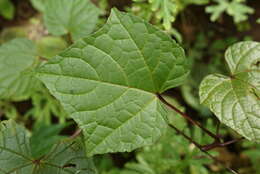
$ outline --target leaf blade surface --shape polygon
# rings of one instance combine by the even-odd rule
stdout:
[[[33,76],[32,69],[36,61],[37,61],[36,56],[36,49],[34,44],[30,40],[19,38],[10,41],[0,46],[0,98],[3,99],[21,100],[22,99],[27,98],[31,91],[34,87],[38,80]]]
[[[1,132],[0,133],[0,174],[13,174],[17,173],[24,174],[32,174],[36,173],[43,174],[50,173],[71,174],[75,173],[90,174],[96,174],[95,168],[91,160],[85,157],[84,151],[80,145],[74,142],[66,141],[61,143],[57,143],[52,149],[52,151],[45,156],[39,160],[33,158],[31,154],[30,143],[30,138],[29,134],[25,128],[17,124],[14,121],[10,120],[1,122],[0,127]]]
[[[96,6],[88,0],[84,1],[80,0],[47,0],[44,4],[44,21],[47,28],[50,33],[57,36],[64,35],[70,33],[73,40],[77,40],[83,37],[92,32],[95,28],[100,12]]]
[[[226,60],[230,69],[231,73],[230,77],[217,74],[207,76],[202,82],[200,88],[200,97],[201,103],[207,105],[223,123],[237,131],[240,134],[250,140],[258,142],[260,141],[260,97],[260,69],[259,65],[260,57],[260,44],[257,42],[247,41],[238,43],[230,47],[226,52]]]
[[[157,99],[156,94],[181,84],[188,74],[188,66],[185,58],[183,49],[174,41],[164,33],[151,25],[136,17],[113,9],[106,25],[99,31],[79,41],[67,50],[53,59],[39,69],[39,77],[51,92],[62,104],[70,115],[80,126],[83,130],[86,140],[85,139],[88,155],[92,155],[101,153],[130,151],[139,147],[151,144],[159,138],[165,130],[166,126],[165,119],[167,114],[161,102]]]

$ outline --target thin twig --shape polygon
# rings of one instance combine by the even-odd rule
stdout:
[[[200,128],[206,133],[210,136],[215,139],[215,142],[221,142],[220,137],[217,135],[216,135],[201,125],[202,124],[198,122],[189,117],[186,113],[184,113],[174,106],[172,105],[168,102],[159,94],[157,94],[157,97],[165,104],[176,112],[180,114],[183,117],[193,124],[199,127]]]
[[[82,130],[83,129],[78,129],[73,133],[74,134],[70,136],[70,139],[75,139],[76,138],[81,134]]]
[[[221,124],[219,120],[217,120],[216,133],[217,136],[221,135],[220,134],[220,124]]]
[[[68,42],[70,45],[73,44],[73,40],[72,35],[71,33],[69,33],[68,32],[67,37]]]
[[[180,134],[188,140],[203,152],[208,156],[214,161],[217,163],[218,163],[225,167],[226,170],[234,174],[239,174],[238,172],[228,166],[223,162],[219,160],[213,156],[208,152],[203,149],[201,145],[188,136],[183,132],[179,130],[179,129],[174,126],[170,124],[168,125],[175,130],[178,134]]]
[[[39,60],[42,61],[48,61],[48,59],[44,57],[40,56],[39,55]]]
[[[206,145],[202,146],[202,149],[206,151],[208,151],[218,147],[224,147],[238,142],[245,139],[246,138],[241,137],[243,138],[235,139],[225,142],[222,143],[218,142],[214,142],[211,144]]]

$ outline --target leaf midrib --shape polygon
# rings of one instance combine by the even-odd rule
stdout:
[[[201,103],[205,103],[212,94],[213,92],[214,94],[215,89],[220,86],[225,82],[229,80],[230,79],[224,79],[215,75],[211,75],[214,76],[220,79],[222,81],[220,82],[215,85],[214,84],[214,88],[213,86],[212,89],[208,91],[206,97],[205,96],[203,101],[201,101]],[[211,76],[210,74],[209,78]]]
[[[122,85],[108,82],[99,80],[86,78],[75,76],[68,75],[62,74],[58,74],[43,72],[38,72],[38,74],[47,75],[56,76],[61,77],[59,76],[70,78],[72,78],[86,80],[95,82],[100,83],[104,83],[104,84],[113,86],[123,88],[128,88],[133,89],[138,91],[143,92],[150,94],[155,95],[155,94],[149,91],[148,91],[141,89],[133,87],[127,86]]]
[[[231,86],[232,89],[234,93],[237,100],[237,102],[240,106],[242,111],[243,111],[244,116],[250,126],[249,126],[251,130],[255,140],[257,140],[257,138],[255,134],[255,132],[253,128],[252,124],[248,116],[246,115],[248,114],[245,110],[243,104],[242,105],[240,101],[240,97],[238,97],[238,96],[235,89],[236,89],[236,85],[235,87],[232,80],[230,80]],[[243,130],[245,129],[241,129],[243,132],[245,131]],[[246,137],[246,134],[244,133],[245,135]]]
[[[141,55],[143,61],[145,65],[149,71],[150,77],[153,83],[153,91],[156,91],[156,88],[154,80],[151,69],[150,68],[147,63],[144,55],[141,50],[138,46],[136,42],[133,38],[133,37],[127,29],[123,24],[121,20],[117,15],[117,12],[115,12],[115,15],[118,20],[120,23],[120,24],[124,29],[128,35],[130,39],[131,39],[140,55]]]

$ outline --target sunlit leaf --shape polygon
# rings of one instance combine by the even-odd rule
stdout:
[[[226,58],[231,74],[229,77],[224,75],[216,74],[210,75],[205,78],[201,84],[200,89],[200,98],[201,102],[209,107],[220,120],[220,121],[232,128],[245,137],[250,140],[260,142],[260,63],[260,44],[257,42],[247,41],[238,43],[230,47],[226,52]]]

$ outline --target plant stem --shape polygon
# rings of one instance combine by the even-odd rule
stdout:
[[[41,56],[39,56],[39,60],[42,61],[48,61],[48,59]]]
[[[223,147],[233,144],[242,140],[244,140],[243,136],[242,138],[236,139],[231,140],[226,142],[220,143],[218,142],[214,142],[211,144],[206,145],[202,146],[202,149],[206,151],[208,151],[218,147]]]
[[[71,45],[73,44],[73,41],[71,33],[68,33],[67,36],[68,43]]]
[[[220,137],[220,121],[218,119],[216,129],[216,135]]]
[[[224,147],[228,145],[233,144],[244,139],[244,138],[235,139],[227,142],[222,142],[221,139],[221,135],[219,135],[220,123],[221,122],[218,122],[216,130],[217,133],[215,134],[209,131],[209,130],[202,126],[202,124],[194,120],[185,113],[184,113],[168,102],[159,94],[157,94],[158,98],[165,104],[178,113],[183,117],[189,121],[193,124],[197,126],[203,130],[206,133],[213,138],[214,138],[215,141],[213,143],[206,145],[201,145],[195,142],[189,137],[184,137],[193,143],[198,147],[204,151],[208,151],[218,147]]]
[[[82,129],[78,129],[73,133],[74,134],[70,136],[70,139],[74,139],[80,135],[82,131]]]
[[[180,114],[183,117],[193,124],[199,127],[200,128],[206,133],[210,136],[215,139],[215,142],[221,142],[220,137],[217,135],[213,133],[201,125],[202,124],[198,122],[189,117],[186,113],[184,113],[174,106],[172,105],[168,102],[159,94],[157,94],[157,97],[165,104],[176,112]]]
[[[172,128],[179,134],[180,134],[189,141],[193,144],[208,156],[214,161],[217,163],[218,163],[224,166],[226,170],[234,174],[240,174],[234,170],[226,165],[226,164],[216,158],[210,154],[210,153],[203,149],[203,146],[202,146],[191,138],[191,137],[188,136],[183,132],[176,127],[170,124],[167,124]]]

